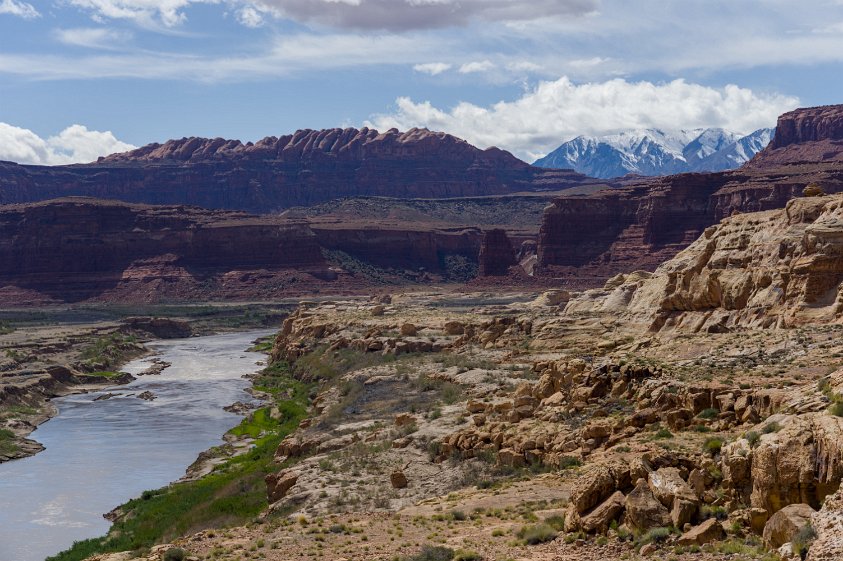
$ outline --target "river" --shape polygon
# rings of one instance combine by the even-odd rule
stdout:
[[[71,546],[74,541],[104,535],[110,526],[101,514],[149,489],[159,488],[181,477],[200,452],[222,442],[221,436],[243,417],[223,410],[229,403],[251,399],[245,391],[249,384],[242,376],[260,370],[257,362],[265,358],[262,354],[245,351],[257,337],[268,335],[269,330],[156,342],[147,346],[156,352],[155,357],[132,361],[121,369],[136,375],[150,366],[151,358],[157,358],[173,364],[159,375],[143,376],[129,384],[98,392],[68,396],[54,400],[60,414],[38,427],[30,437],[42,443],[47,449],[32,457],[0,464],[0,561],[39,561]],[[149,401],[134,397],[142,391],[151,391],[157,398]],[[104,393],[119,394],[107,400],[93,401]]]

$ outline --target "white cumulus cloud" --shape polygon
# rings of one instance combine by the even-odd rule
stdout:
[[[563,142],[581,134],[592,135],[612,134],[621,130],[652,127],[671,130],[698,127],[720,127],[747,132],[774,125],[778,115],[798,106],[798,98],[775,94],[761,94],[733,85],[716,88],[676,80],[667,83],[635,82],[617,79],[596,83],[575,84],[565,76],[557,80],[543,82],[513,101],[503,101],[485,107],[463,101],[450,109],[439,108],[427,101],[417,102],[407,97],[398,98],[395,112],[375,115],[364,124],[378,129],[423,127],[450,132],[480,147],[499,146],[529,161],[542,156]]]
[[[75,124],[66,128],[56,135],[44,139],[31,130],[0,122],[0,160],[11,161],[24,164],[55,165],[92,162],[101,156],[134,149],[133,145],[119,141],[110,131],[93,131],[82,125]]]
[[[29,3],[16,0],[0,0],[0,14],[8,14],[18,16],[27,19],[33,19],[41,16],[36,8]]]
[[[488,60],[484,60],[482,61],[474,61],[466,63],[460,66],[459,72],[463,74],[478,73],[487,72],[495,68],[495,64]]]
[[[437,62],[432,63],[428,63],[418,64],[414,65],[413,69],[417,72],[429,74],[432,76],[438,75],[451,69],[452,65],[447,63]]]

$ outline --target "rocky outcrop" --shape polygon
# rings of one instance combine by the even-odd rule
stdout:
[[[821,509],[812,515],[811,524],[817,536],[808,551],[807,561],[834,561],[843,558],[843,534],[840,530],[843,526],[843,489],[839,489],[836,493],[827,497]]]
[[[567,310],[571,312],[604,312],[626,314],[651,330],[726,331],[740,325],[767,326],[785,326],[836,320],[843,312],[843,195],[808,197],[791,200],[784,209],[732,216],[705,230],[702,236],[674,258],[659,266],[654,273],[640,273],[619,276],[609,281],[602,290],[589,291],[569,303]]]
[[[546,209],[539,237],[537,270],[541,275],[563,277],[573,286],[595,286],[618,273],[640,269],[651,270],[695,240],[709,226],[733,214],[783,208],[790,199],[800,196],[807,185],[816,184],[826,193],[843,192],[843,143],[840,125],[843,106],[803,109],[782,116],[773,143],[742,168],[729,172],[706,174],[684,174],[654,179],[631,178],[618,188],[598,192],[588,196],[563,196]]]
[[[265,138],[255,143],[221,139],[185,138],[147,146],[125,153],[112,155],[91,164],[49,167],[0,164],[0,204],[31,202],[69,196],[88,196],[151,204],[185,204],[217,209],[233,209],[265,214],[294,206],[304,206],[345,197],[369,196],[442,198],[501,194],[533,190],[559,190],[591,181],[574,171],[537,169],[494,147],[483,151],[454,136],[416,128],[406,132],[349,129],[301,130],[291,135]]]
[[[805,504],[815,509],[819,509],[826,497],[837,491],[843,478],[843,452],[840,443],[843,438],[843,419],[823,412],[799,415],[778,415],[768,418],[764,426],[774,423],[775,431],[765,430],[763,425],[751,431],[760,436],[754,448],[745,437],[723,447],[721,460],[724,487],[736,503],[749,504],[763,521],[789,505]]]
[[[510,267],[517,265],[514,251],[511,243],[505,231],[501,229],[493,229],[488,231],[484,234],[479,254],[479,266],[478,268],[480,276],[497,276],[508,275]]]

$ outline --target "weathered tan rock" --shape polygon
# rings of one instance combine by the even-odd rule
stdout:
[[[682,546],[701,545],[714,541],[719,540],[725,537],[725,533],[720,522],[715,518],[710,518],[688,531],[678,538],[677,544]]]
[[[267,487],[268,502],[272,503],[276,502],[285,496],[290,489],[295,485],[300,475],[297,471],[289,470],[283,470],[277,473],[267,475],[265,479]]]
[[[806,504],[791,504],[776,512],[766,523],[763,533],[763,537],[768,546],[772,548],[777,548],[786,543],[791,542],[796,534],[801,528],[810,523],[815,512],[813,508]]]
[[[616,491],[607,499],[593,509],[587,514],[581,516],[580,523],[581,528],[586,532],[593,533],[603,533],[607,531],[611,522],[617,519],[623,511],[625,507],[625,497],[622,492]]]
[[[807,561],[837,561],[843,559],[843,489],[839,489],[837,492],[827,497],[821,509],[812,515],[811,522],[817,537],[810,547],[807,556]]]
[[[612,470],[609,466],[597,464],[584,468],[578,479],[570,500],[571,503],[579,514],[583,514],[602,501],[616,490],[616,478]]]
[[[403,323],[400,328],[400,332],[402,336],[414,336],[418,333],[418,328],[414,324],[410,323]]]
[[[678,469],[674,467],[664,467],[649,473],[648,480],[649,486],[654,496],[665,506],[670,508],[677,497],[694,502],[697,500],[693,490],[682,478]]]
[[[644,478],[638,480],[634,489],[626,496],[626,523],[636,531],[645,531],[651,528],[669,526],[671,522],[670,516],[666,507],[656,499]]]

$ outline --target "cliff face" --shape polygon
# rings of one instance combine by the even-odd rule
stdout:
[[[703,235],[684,250],[651,273],[642,272],[614,277],[600,290],[588,291],[569,304],[569,311],[624,314],[652,330],[673,329],[687,331],[727,331],[738,325],[762,327],[795,325],[839,320],[843,315],[843,194],[824,197],[799,198],[790,201],[784,209],[736,215],[706,229]]]
[[[499,276],[508,275],[510,267],[517,265],[515,253],[510,240],[505,230],[501,229],[491,229],[484,234],[480,250],[478,271],[480,276]]]
[[[781,208],[811,183],[818,183],[827,194],[843,191],[843,119],[843,105],[795,111],[782,116],[775,134],[776,141],[741,169],[730,172],[707,174],[685,174],[649,180],[637,178],[627,180],[621,188],[599,192],[587,197],[564,196],[556,200],[545,211],[540,232],[538,252],[540,274],[567,278],[572,285],[596,286],[617,273],[639,269],[651,270],[695,240],[707,227],[732,214]]]
[[[314,293],[322,288],[336,292],[364,291],[373,281],[358,269],[379,268],[411,272],[423,281],[426,275],[446,276],[449,257],[457,256],[476,263],[482,235],[478,229],[443,229],[369,223],[317,224],[274,216],[256,216],[234,211],[215,211],[186,206],[154,206],[80,198],[70,198],[30,204],[0,206],[0,303],[13,304],[92,300],[132,302],[268,298]],[[331,250],[342,251],[353,264],[349,270],[325,257]]]
[[[53,167],[23,166],[0,162],[0,204],[30,202],[68,196],[86,196],[149,204],[181,204],[267,213],[294,206],[306,206],[339,198],[359,196],[378,196],[435,198],[492,195],[539,189],[563,189],[589,182],[588,178],[572,171],[544,170],[530,166],[498,148],[481,150],[454,136],[417,129],[402,133],[394,129],[383,133],[365,129],[304,130],[280,138],[269,137],[253,144],[233,140],[190,138],[149,145],[127,153],[111,155],[91,164]]]

